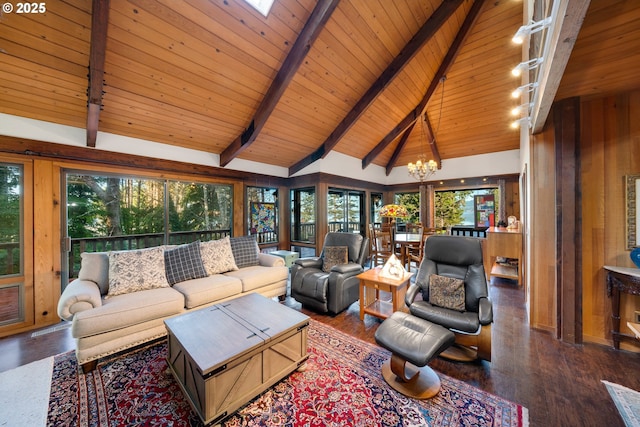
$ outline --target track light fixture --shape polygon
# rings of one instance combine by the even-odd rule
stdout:
[[[533,106],[533,103],[529,103],[527,104],[522,104],[516,107],[511,110],[511,115],[514,116],[520,116],[525,110],[528,114],[530,108]]]
[[[531,126],[531,120],[529,116],[527,116],[516,120],[511,123],[511,128],[516,129],[524,125],[525,125],[530,128]]]
[[[533,92],[538,86],[538,82],[533,82],[535,83],[530,83],[526,85],[521,86],[514,90],[511,94],[512,98],[516,99],[517,98],[521,97],[523,93],[528,92]]]
[[[543,20],[535,22],[533,20],[530,24],[521,26],[516,33],[512,39],[513,42],[517,44],[523,44],[525,38],[531,34],[541,31],[546,28],[551,24],[551,17],[548,17]]]
[[[544,61],[544,57],[535,58],[528,61],[522,62],[515,67],[511,72],[516,77],[520,76],[525,71],[531,70],[539,66]]]

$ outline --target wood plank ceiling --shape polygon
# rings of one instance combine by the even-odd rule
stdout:
[[[223,166],[235,157],[288,168],[291,174],[332,150],[388,168],[414,161],[421,152],[444,159],[519,148],[519,133],[509,127],[509,111],[515,104],[508,94],[520,83],[508,73],[520,61],[521,49],[509,41],[522,22],[522,2],[514,0],[276,0],[266,19],[241,0],[94,0],[107,8],[104,15],[97,10],[92,24],[92,3],[85,0],[47,1],[45,14],[3,13],[0,17],[0,112],[88,129],[90,147],[92,129],[221,155]],[[418,108],[425,99],[428,120],[435,132],[437,152],[432,153]],[[403,133],[393,130],[412,113],[417,122],[403,144]],[[439,75],[446,74],[443,96]],[[476,20],[470,20],[476,7],[479,13]],[[99,27],[102,18],[106,32]],[[424,43],[416,40],[426,34]],[[456,37],[462,40],[457,50]],[[448,66],[445,57],[453,59]]]

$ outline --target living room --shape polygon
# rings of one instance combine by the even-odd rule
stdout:
[[[1,26],[3,89],[0,93],[0,158],[4,164],[24,166],[24,230],[33,230],[32,240],[25,246],[24,277],[21,320],[0,326],[0,334],[7,337],[58,324],[56,308],[67,274],[61,242],[66,238],[65,177],[70,171],[223,184],[232,188],[234,214],[229,228],[234,236],[249,235],[248,187],[278,189],[277,249],[305,246],[320,252],[323,233],[309,246],[292,238],[291,190],[313,188],[317,199],[317,230],[328,230],[327,195],[333,188],[364,193],[364,224],[373,223],[370,208],[373,194],[381,194],[384,203],[393,203],[397,194],[420,192],[420,182],[407,174],[407,164],[426,152],[428,158],[439,158],[438,168],[425,184],[428,201],[439,188],[480,188],[505,182],[512,210],[523,226],[525,280],[519,288],[525,325],[533,333],[543,332],[562,345],[609,348],[613,345],[611,300],[607,291],[607,266],[631,267],[626,177],[640,174],[636,121],[640,89],[634,71],[639,62],[638,7],[634,2],[555,2],[569,11],[559,31],[573,31],[544,70],[548,85],[535,101],[530,127],[511,130],[508,110],[522,102],[510,100],[509,93],[526,82],[509,74],[511,68],[533,56],[529,52],[541,34],[552,34],[550,28],[531,34],[532,45],[514,46],[510,40],[521,25],[546,17],[552,2],[481,2],[479,15],[441,80],[437,77],[445,58],[476,2],[451,2],[456,24],[446,23],[394,80],[379,81],[428,17],[444,2],[405,2],[393,9],[383,2],[319,2],[334,11],[310,20],[315,2],[277,1],[267,19],[242,3],[174,5],[111,1],[107,21],[85,2],[46,2],[47,14],[2,13]],[[399,134],[387,145],[379,144],[424,98],[431,131],[419,121],[405,139]],[[304,27],[325,28],[313,44],[310,32],[306,64],[294,65],[288,54]],[[268,121],[263,120],[271,83],[297,70]],[[621,294],[620,330],[628,334],[640,301],[637,296]],[[383,90],[347,129],[343,122],[373,86]],[[90,68],[93,49],[102,39],[104,67]],[[619,352],[637,358],[638,344],[625,340]],[[91,29],[101,17],[106,28],[97,37]],[[87,70],[104,72],[99,81],[86,79]],[[242,133],[251,128],[257,137],[243,142]],[[1,287],[15,284],[14,276],[2,279]],[[427,210],[424,223],[437,222]],[[626,385],[639,390],[638,377]]]

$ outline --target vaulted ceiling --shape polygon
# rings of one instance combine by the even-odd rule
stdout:
[[[238,158],[284,167],[292,174],[333,150],[388,169],[415,160],[423,150],[429,157],[445,159],[519,148],[519,132],[510,128],[511,91],[520,84],[509,72],[520,61],[522,49],[509,41],[524,19],[522,0],[276,0],[267,18],[240,0],[94,0],[59,0],[46,2],[46,13],[3,13],[0,18],[0,112],[87,129],[87,145],[94,145],[97,130],[217,154],[222,166]],[[638,8],[632,1],[623,3],[631,16],[636,16]],[[576,96],[568,84],[562,95]]]

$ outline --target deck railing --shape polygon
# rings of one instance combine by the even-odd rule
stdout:
[[[80,238],[72,238],[69,256],[69,277],[77,277],[81,263],[81,252],[102,252],[122,250],[140,249],[163,245],[165,237],[165,233],[148,233],[150,234],[126,235],[102,237]],[[188,243],[198,240],[204,241],[220,239],[226,236],[230,235],[230,230],[210,230],[198,231],[176,232],[169,233],[168,238],[168,244],[173,245]]]

